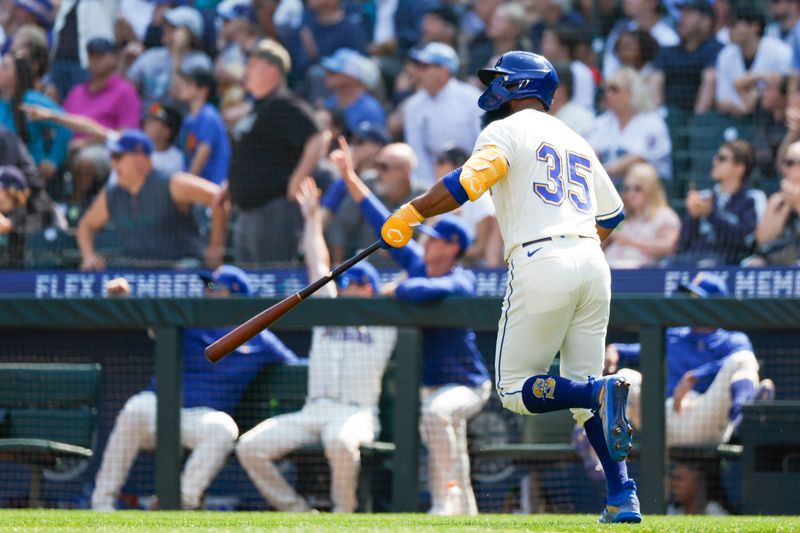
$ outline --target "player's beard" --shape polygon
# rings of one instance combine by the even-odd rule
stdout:
[[[486,111],[483,115],[481,119],[481,128],[483,129],[496,120],[501,120],[511,115],[511,109],[510,102],[505,102],[497,109],[490,111]]]

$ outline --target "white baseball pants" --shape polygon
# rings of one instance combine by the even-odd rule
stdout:
[[[300,411],[267,419],[241,437],[236,447],[236,452],[240,462],[261,494],[278,511],[308,511],[311,507],[285,480],[274,463],[292,451],[303,446],[321,442],[331,469],[331,495],[334,505],[334,512],[355,512],[357,505],[356,491],[360,460],[360,445],[373,441],[379,432],[379,421],[372,409],[339,403],[331,400],[315,400],[305,405]]]
[[[724,360],[722,367],[706,392],[701,394],[695,391],[688,392],[682,401],[680,413],[674,410],[672,397],[665,401],[666,418],[667,446],[715,445],[725,442],[729,434],[730,421],[728,415],[732,404],[730,387],[733,382],[743,379],[748,379],[758,385],[759,377],[758,372],[759,366],[754,354],[748,351],[743,351],[731,355]],[[639,372],[629,369],[621,369],[617,374],[626,378],[631,384],[628,399],[628,414],[632,423],[637,429],[641,428],[641,390],[642,376]]]
[[[447,496],[448,482],[455,482],[460,489],[461,501],[452,512],[459,514],[476,515],[478,511],[474,493],[471,485],[467,435],[467,420],[479,413],[491,394],[491,382],[488,380],[476,388],[453,384],[439,387],[423,387],[421,391],[421,411],[419,427],[422,440],[428,450],[428,471],[429,489],[431,493],[433,513],[443,512]]]
[[[522,400],[521,387],[530,376],[548,373],[556,354],[560,351],[560,376],[577,381],[587,381],[588,377],[602,375],[611,293],[609,268],[602,250],[595,239],[568,237],[517,248],[509,257],[509,271],[505,297],[498,329],[495,363],[496,386],[504,407],[516,413],[530,415]],[[592,416],[591,411],[584,409],[571,409],[575,420],[582,424]]]
[[[110,435],[96,479],[96,485],[92,497],[92,508],[96,510],[112,510],[116,498],[127,478],[139,450],[155,450],[157,399],[156,394],[150,390],[133,395],[126,403],[116,419],[114,427]],[[231,451],[238,436],[238,427],[232,418],[226,413],[205,407],[181,408],[181,444],[192,451],[184,467],[181,479],[182,503],[184,508],[191,509],[199,507],[201,497],[224,464]]]

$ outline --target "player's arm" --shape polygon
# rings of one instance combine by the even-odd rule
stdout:
[[[467,201],[475,201],[494,185],[508,174],[509,167],[508,160],[496,145],[486,145],[476,151],[462,167],[456,169],[440,179],[427,192],[402,206],[384,222],[381,232],[382,239],[393,247],[403,247],[409,242],[413,234],[413,227],[420,224],[427,218],[452,211]]]
[[[311,282],[322,277],[330,271],[330,260],[329,251],[324,239],[322,225],[322,216],[320,208],[319,191],[312,177],[308,177],[300,183],[296,199],[304,219],[304,230],[302,240],[303,252],[309,280]],[[323,297],[336,297],[336,290],[334,284],[330,283],[314,294]]]

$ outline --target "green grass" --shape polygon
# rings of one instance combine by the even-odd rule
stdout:
[[[546,532],[557,531],[584,532],[613,531],[712,533],[727,531],[740,533],[755,532],[800,532],[800,517],[681,517],[647,516],[641,525],[598,525],[594,516],[580,515],[484,515],[472,518],[433,517],[422,514],[358,514],[354,515],[261,513],[183,512],[152,512],[130,511],[114,513],[95,513],[87,511],[41,510],[0,510],[0,531],[37,532],[78,531],[128,532],[191,531],[252,531],[271,530],[283,532],[313,533],[320,532],[431,532],[462,531],[486,533],[491,532],[526,531]]]

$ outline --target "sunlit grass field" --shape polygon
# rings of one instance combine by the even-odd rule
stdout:
[[[75,531],[132,532],[212,531],[219,532],[259,531],[266,530],[286,532],[454,532],[458,531],[485,532],[533,531],[538,532],[572,531],[577,532],[620,531],[709,533],[714,532],[800,532],[800,516],[788,517],[681,517],[647,516],[641,525],[598,525],[595,516],[581,515],[484,515],[477,517],[434,517],[423,514],[357,514],[353,515],[261,513],[239,512],[152,512],[130,511],[114,513],[95,513],[88,511],[46,510],[0,510],[0,531],[38,532]]]

